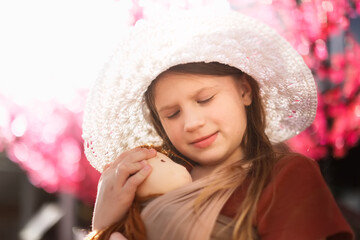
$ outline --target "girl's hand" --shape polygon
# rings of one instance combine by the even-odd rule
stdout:
[[[96,201],[93,216],[93,230],[100,230],[105,228],[118,221],[124,217],[131,205],[134,199],[137,187],[142,183],[151,172],[151,168],[146,159],[156,156],[156,149],[136,148],[123,153],[112,163],[106,166],[99,181]]]

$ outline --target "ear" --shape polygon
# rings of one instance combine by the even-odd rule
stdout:
[[[240,83],[240,96],[242,99],[245,106],[247,106],[251,105],[252,101],[252,89],[249,83],[246,79],[243,79]]]

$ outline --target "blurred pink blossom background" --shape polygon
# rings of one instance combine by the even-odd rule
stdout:
[[[302,133],[287,142],[292,149],[318,160],[330,155],[339,158],[346,156],[347,151],[359,143],[360,131],[360,31],[360,1],[330,0],[260,0],[196,1],[134,0],[124,2],[128,4],[120,9],[127,12],[126,18],[110,20],[113,24],[109,32],[121,32],[119,25],[123,26],[135,24],[139,20],[169,10],[195,8],[232,9],[255,17],[275,28],[286,38],[303,57],[308,66],[312,69],[318,85],[319,94],[318,98],[319,102],[317,114],[314,123]],[[84,154],[81,135],[82,113],[88,89],[92,83],[89,79],[83,87],[74,87],[72,97],[65,102],[56,97],[44,100],[38,99],[34,96],[32,100],[20,103],[0,88],[0,151],[6,152],[8,157],[26,171],[31,183],[50,192],[68,192],[87,202],[92,202],[95,198],[97,184],[100,174],[89,165]],[[117,8],[121,1],[106,1]],[[116,8],[110,13],[116,15]],[[104,38],[111,35],[102,34]],[[81,27],[87,27],[84,22]],[[3,83],[8,79],[1,79]]]

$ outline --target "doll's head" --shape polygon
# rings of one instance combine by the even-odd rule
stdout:
[[[154,195],[158,195],[163,194],[180,187],[185,185],[191,182],[192,180],[190,175],[186,168],[180,164],[176,163],[164,154],[159,152],[158,151],[156,156],[152,158],[147,160],[152,167],[152,171],[145,181],[137,188],[136,196],[141,198],[148,197]]]

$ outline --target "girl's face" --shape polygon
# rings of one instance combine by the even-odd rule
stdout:
[[[166,73],[158,79],[154,87],[154,94],[155,106],[164,129],[169,139],[177,150],[190,159],[205,167],[215,167],[221,163],[226,162],[230,163],[242,158],[243,152],[240,146],[247,125],[245,107],[251,104],[251,90],[249,84],[245,81],[236,80],[231,76],[220,76],[189,74],[171,73]]]

